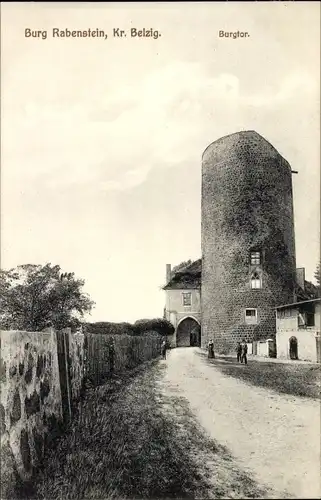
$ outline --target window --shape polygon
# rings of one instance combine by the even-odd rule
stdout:
[[[298,318],[298,324],[299,328],[303,328],[316,326],[315,325],[315,316],[313,312],[309,311],[305,312],[303,311],[299,313]]]
[[[292,317],[296,315],[295,312],[295,310],[289,309],[278,310],[278,317],[282,319],[284,319]]]
[[[313,312],[307,312],[306,315],[306,325],[309,327],[311,327],[315,326],[315,316]]]
[[[261,280],[260,275],[256,272],[252,274],[251,279],[251,288],[254,289],[260,289],[261,287]]]
[[[298,327],[300,328],[304,328],[306,325],[304,314],[303,314],[299,312],[298,317]]]
[[[185,293],[181,294],[183,295],[183,306],[191,306],[191,294],[190,292],[189,293]]]
[[[251,252],[251,265],[259,265],[261,263],[261,259],[260,252]]]
[[[246,309],[245,312],[245,322],[248,324],[256,324],[257,322],[257,310],[255,309]]]

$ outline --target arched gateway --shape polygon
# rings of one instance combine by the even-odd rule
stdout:
[[[201,331],[200,326],[194,318],[189,317],[182,320],[179,324],[177,328],[176,339],[176,343],[177,347],[197,346],[201,346]]]

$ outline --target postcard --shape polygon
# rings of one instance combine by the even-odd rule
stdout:
[[[2,499],[109,499],[320,498],[320,359],[320,3],[311,1],[215,2],[1,2],[1,258],[0,289],[1,471]]]

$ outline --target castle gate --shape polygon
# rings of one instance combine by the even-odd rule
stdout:
[[[201,331],[200,326],[194,318],[188,317],[180,322],[177,328],[176,339],[176,343],[177,347],[197,346],[201,346]]]

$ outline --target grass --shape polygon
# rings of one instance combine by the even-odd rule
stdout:
[[[311,398],[320,398],[320,386],[321,378],[320,365],[315,365],[304,363],[300,363],[262,362],[250,358],[247,366],[237,363],[236,359],[232,357],[222,357],[218,356],[212,360],[208,360],[209,363],[213,363],[223,374],[237,378],[253,385],[263,387],[274,390],[280,393]],[[205,354],[200,354],[205,357]]]
[[[81,413],[68,434],[58,441],[45,458],[43,469],[35,479],[33,497],[40,500],[55,499],[82,499],[191,498],[201,499],[218,498],[272,498],[266,490],[238,466],[227,450],[205,434],[190,411],[185,399],[175,396],[165,397],[160,389],[164,365],[153,362],[146,367],[109,382],[100,387],[88,389]]]

